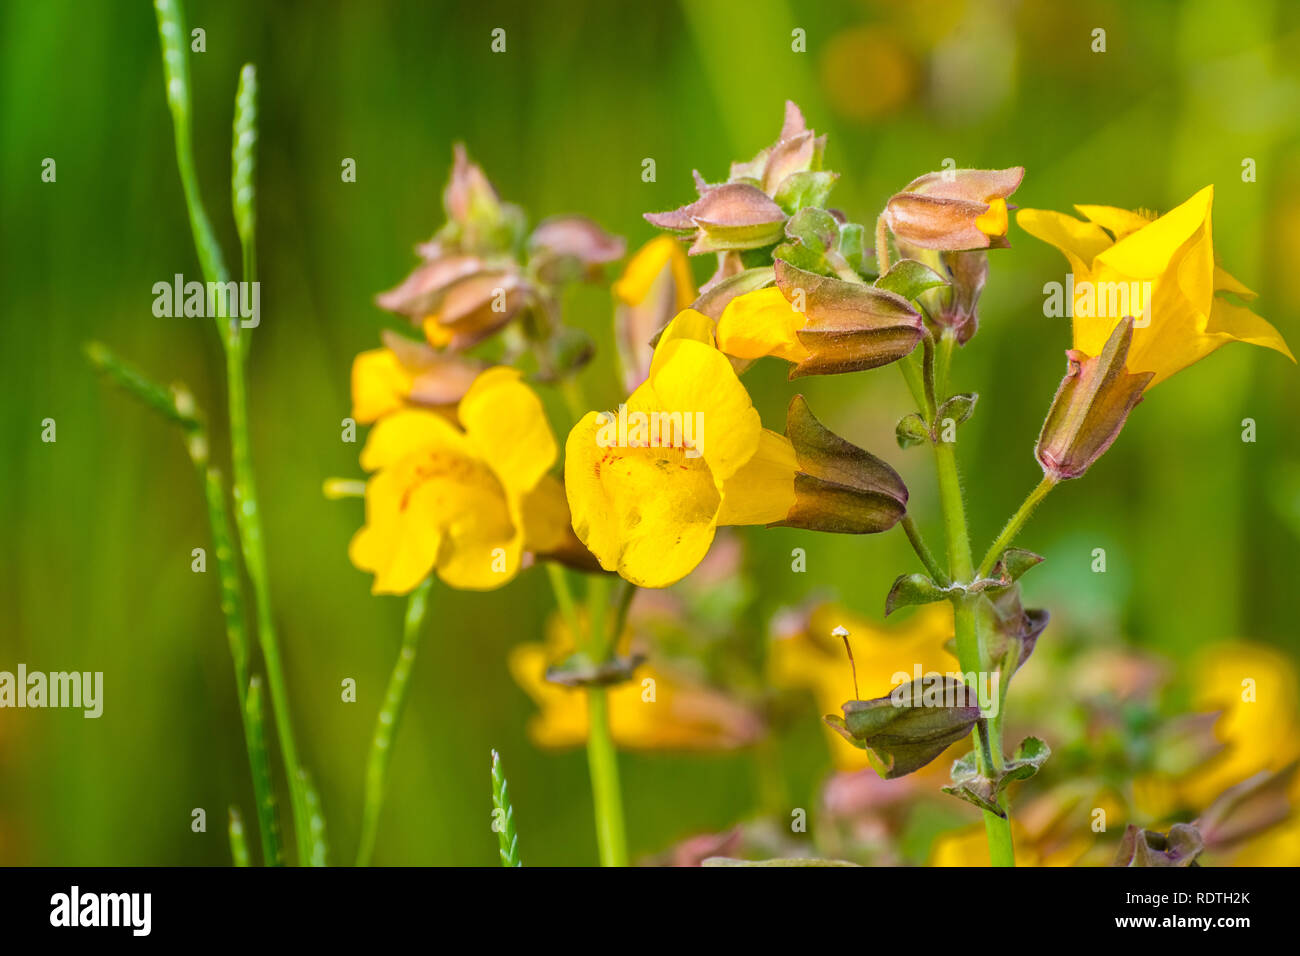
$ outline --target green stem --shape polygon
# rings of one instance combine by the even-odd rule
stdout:
[[[941,441],[934,444],[942,507],[948,539],[949,566],[953,580],[958,583],[969,583],[972,578],[972,559],[964,506],[953,444]],[[974,604],[979,597],[964,595],[953,599],[955,638],[960,666],[965,674],[978,674],[987,669],[976,627]],[[988,811],[983,812],[991,863],[995,866],[1014,866],[1014,851],[1008,818]],[[981,770],[986,773],[993,769],[987,765],[978,733],[974,731],[972,738]],[[1000,741],[1001,710],[998,717],[988,722],[990,738]],[[1000,762],[1000,749],[992,751],[994,765]],[[1005,814],[1005,798],[998,802]]]
[[[910,513],[905,513],[900,523],[919,559],[935,581],[942,586],[946,586],[949,582],[948,575],[939,564],[924,540]]]
[[[373,854],[380,814],[384,800],[393,743],[406,707],[411,675],[425,618],[432,580],[429,576],[410,595],[405,616],[402,643],[388,683],[383,703],[378,714],[367,765],[360,840],[356,866],[369,866]]]
[[[235,344],[226,349],[226,364],[235,515],[246,570],[252,585],[260,646],[263,656],[270,699],[286,770],[300,865],[309,865],[312,840],[300,764],[288,704],[288,697],[272,610],[262,531],[250,451],[246,390],[241,346]]]
[[[1008,521],[985,555],[978,569],[978,577],[987,577],[1000,557],[1022,528],[1038,505],[1055,486],[1058,480],[1046,475],[1024,501],[1016,512]]]
[[[587,750],[593,797],[600,862],[604,867],[622,867],[627,865],[628,860],[618,764],[609,724],[608,693],[606,687],[587,687],[589,726]]]
[[[945,328],[939,339],[935,373],[935,385],[941,400],[945,400],[949,397],[948,390],[949,372],[955,339],[950,329]]]

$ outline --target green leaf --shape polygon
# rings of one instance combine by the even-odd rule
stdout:
[[[1006,814],[999,803],[1001,795],[1010,783],[1032,777],[1050,755],[1050,747],[1040,739],[1029,737],[1022,742],[1013,758],[1005,763],[1002,771],[991,779],[980,772],[976,754],[971,752],[954,762],[951,771],[953,785],[942,788],[944,792],[957,797],[999,817],[1005,818]]]
[[[921,416],[915,413],[910,413],[899,420],[896,425],[895,434],[896,441],[900,448],[906,448],[920,444],[931,442],[933,438],[929,430]]]
[[[952,396],[945,401],[936,412],[936,422],[942,422],[947,419],[953,419],[956,424],[960,425],[970,418],[973,413],[978,397],[977,393],[965,393]]]
[[[948,284],[948,280],[924,264],[914,259],[902,259],[892,265],[890,269],[876,280],[875,287],[898,294],[907,299],[914,300],[929,289]]]
[[[952,593],[952,589],[942,587],[926,575],[918,573],[900,575],[892,585],[886,599],[885,610],[886,617],[899,607],[920,605],[947,600]]]
[[[864,271],[866,255],[866,231],[863,225],[856,223],[847,223],[840,226],[837,250],[853,270],[860,273]]]
[[[790,215],[811,207],[824,207],[831,191],[838,177],[838,173],[823,171],[803,171],[790,174],[781,182],[774,197],[777,205]]]

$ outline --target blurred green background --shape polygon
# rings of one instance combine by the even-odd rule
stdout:
[[[376,345],[386,317],[371,301],[414,266],[413,245],[434,233],[453,141],[464,140],[505,197],[541,216],[582,211],[637,246],[654,232],[639,216],[692,198],[691,168],[714,180],[776,138],[786,97],[829,139],[827,164],[842,173],[834,204],[868,223],[891,192],[952,156],[959,166],[1027,166],[1017,204],[1067,210],[1075,201],[1167,210],[1207,183],[1216,183],[1215,245],[1227,268],[1261,294],[1256,308],[1300,348],[1300,6],[1271,0],[1126,3],[907,2],[615,4],[570,0],[510,4],[189,2],[187,19],[206,31],[206,52],[191,55],[200,185],[230,261],[238,260],[229,203],[230,127],[238,68],[249,60],[260,70],[259,243],[263,316],[250,361],[252,426],[275,604],[300,748],[322,791],[335,863],[355,854],[366,747],[399,637],[403,601],[376,597],[345,554],[362,506],[321,497],[323,477],[359,475],[356,446],[339,441],[353,355]],[[81,343],[98,338],[161,381],[184,380],[197,394],[224,449],[221,355],[209,320],[153,317],[153,283],[198,272],[175,162],[151,3],[5,1],[0,7],[0,280],[3,296],[0,433],[0,669],[104,671],[105,712],[97,721],[70,710],[0,710],[0,864],[225,864],[225,806],[252,802],[214,571],[192,574],[190,550],[210,543],[192,467],[176,432],[89,371]],[[1241,636],[1300,652],[1295,610],[1300,510],[1300,374],[1278,354],[1232,345],[1154,391],[1090,475],[1055,492],[1020,542],[1051,558],[1027,583],[1027,598],[1074,626],[1185,658],[1205,643]],[[533,706],[505,671],[507,648],[539,637],[552,601],[544,575],[528,572],[494,595],[436,592],[397,749],[375,862],[493,864],[488,749],[504,754],[527,864],[596,862],[584,754],[540,752],[524,733]],[[983,396],[958,446],[979,551],[1038,478],[1032,441],[1064,367],[1067,323],[1042,317],[1042,283],[1065,277],[1061,256],[1012,227],[1012,250],[995,253],[978,335],[954,363],[954,386]],[[865,539],[745,529],[760,618],[821,592],[877,619],[892,577],[915,564],[901,533]],[[751,758],[627,755],[623,780],[633,855],[739,820],[758,799]],[[889,369],[798,384],[831,428],[882,454],[900,470],[933,543],[936,494],[928,455],[894,447],[893,424],[908,406],[901,377]],[[569,312],[603,347],[583,384],[606,406],[617,402],[605,288],[575,294]],[[808,801],[830,762],[814,711],[787,745],[793,794]],[[764,363],[746,378],[767,424],[779,428],[792,389],[780,363]],[[807,549],[808,574],[790,573],[790,548]],[[359,702],[340,702],[340,681],[356,678]],[[207,808],[208,832],[190,832],[193,807]],[[507,30],[507,53],[489,52],[494,27]],[[356,159],[357,182],[340,182],[342,158]],[[57,420],[57,443],[41,443],[43,418]],[[1089,570],[1096,547],[1107,549],[1107,574]],[[41,182],[43,158],[57,160],[57,182]],[[644,157],[656,159],[657,182],[641,182]],[[1106,53],[1091,52],[1093,29],[1106,29]],[[1240,440],[1245,417],[1257,421],[1258,441]],[[791,52],[793,29],[806,30],[807,52]],[[1257,182],[1241,181],[1245,157],[1257,161]]]

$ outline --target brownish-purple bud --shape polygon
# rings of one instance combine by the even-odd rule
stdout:
[[[545,220],[535,229],[529,239],[532,266],[543,281],[556,284],[570,278],[592,279],[600,275],[600,267],[623,257],[626,250],[626,240],[607,232],[593,221],[583,216],[567,215]]]
[[[873,368],[896,361],[910,353],[923,337],[924,319],[911,303],[900,295],[872,286],[819,275],[799,269],[782,260],[777,260],[775,267],[776,284],[793,309],[806,315],[806,323],[797,333],[798,340],[809,354],[791,369],[790,378],[814,374],[834,374]]]
[[[1098,356],[1090,357],[1076,350],[1067,350],[1069,366],[1051,406],[1036,445],[1036,456],[1048,478],[1060,480],[1080,477],[1108,449],[1120,432],[1131,410],[1141,399],[1143,391],[1153,376],[1152,372],[1131,373],[1124,367],[1132,337],[1133,318],[1127,317],[1118,323]]]
[[[795,479],[795,503],[780,525],[828,532],[857,534],[882,532],[889,529],[905,515],[908,491],[900,476],[885,462],[830,431],[812,414],[802,395],[795,395],[788,408],[786,434],[792,444],[798,467]]]
[[[657,227],[695,236],[690,254],[759,248],[777,242],[782,237],[786,215],[763,190],[746,183],[728,183],[710,189],[696,201],[671,212],[646,214],[644,218]]]
[[[967,250],[1005,247],[1008,222],[1007,197],[1017,189],[1024,175],[1023,166],[1000,170],[953,169],[930,173],[918,178],[889,200],[884,215],[889,228],[899,240],[929,249],[948,250]]]

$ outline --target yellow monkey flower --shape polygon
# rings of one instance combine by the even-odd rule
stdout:
[[[1140,213],[1107,206],[1076,205],[1086,221],[1053,211],[1026,209],[1017,212],[1017,223],[1028,233],[1058,248],[1069,260],[1073,273],[1073,348],[1085,356],[1099,356],[1117,323],[1126,315],[1135,317],[1132,341],[1123,367],[1133,374],[1151,373],[1150,388],[1233,340],[1268,347],[1295,360],[1281,335],[1269,322],[1220,295],[1226,292],[1248,301],[1256,294],[1216,264],[1212,233],[1213,186],[1207,186],[1170,212],[1153,220]]]
[[[1016,217],[1022,229],[1062,250],[1072,266],[1065,298],[1073,320],[1073,348],[1066,353],[1070,363],[1039,437],[1036,454],[1046,474],[1056,480],[1079,477],[1107,450],[1145,391],[1233,340],[1273,348],[1295,361],[1283,338],[1269,322],[1220,295],[1225,292],[1248,300],[1256,295],[1216,264],[1212,236],[1211,211],[1214,187],[1207,186],[1175,209],[1153,221],[1143,214],[1106,206],[1077,206],[1087,222],[1053,211],[1021,210]]]
[[[383,417],[371,432],[361,456],[362,467],[374,473],[365,486],[366,522],[350,542],[350,558],[359,569],[375,573],[373,593],[406,594],[433,570],[448,586],[483,591],[503,586],[519,571],[525,550],[545,552],[563,545],[566,514],[560,482],[546,474],[556,460],[557,446],[539,400],[514,369],[497,366],[479,375],[459,405],[460,428],[436,412],[415,408],[401,409]]]
[[[666,587],[688,574],[706,555],[719,525],[768,523],[783,520],[795,502],[796,455],[788,438],[763,428],[759,416],[726,356],[715,347],[711,319],[691,309],[681,312],[665,330],[656,349],[647,380],[634,391],[616,419],[610,412],[590,412],[573,427],[565,447],[565,484],[576,534],[606,568],[643,587]]]

